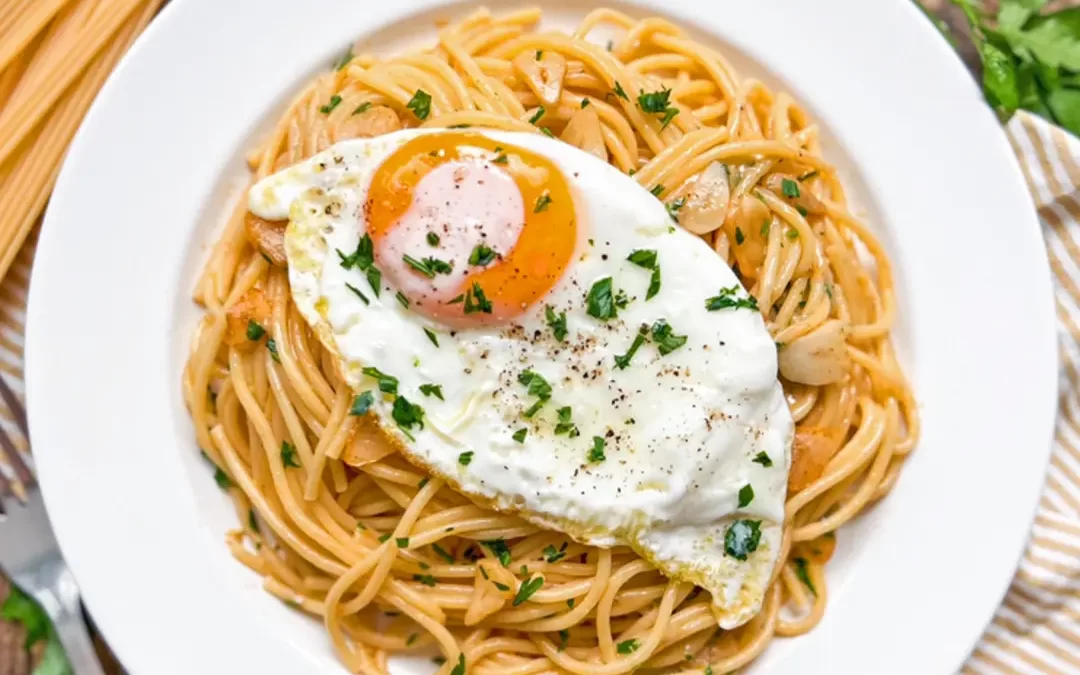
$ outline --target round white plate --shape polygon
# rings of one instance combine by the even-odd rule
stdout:
[[[180,394],[181,369],[198,311],[188,297],[224,206],[243,184],[243,151],[304,80],[362,35],[380,49],[415,45],[432,36],[434,19],[460,16],[470,7],[425,0],[362,2],[355,0],[186,0],[170,4],[127,56],[100,95],[69,152],[42,232],[31,291],[27,359],[30,424],[47,504],[59,540],[103,632],[134,675],[256,672],[266,675],[341,671],[321,626],[264,593],[256,576],[230,558],[220,536],[236,519],[199,454]],[[1035,215],[1004,134],[951,49],[908,0],[753,0],[638,0],[623,9],[670,16],[730,53],[737,66],[802,99],[826,131],[827,156],[843,170],[861,209],[885,242],[895,263],[900,305],[897,340],[923,409],[923,439],[892,495],[839,533],[840,553],[830,569],[830,599],[824,621],[809,636],[776,642],[754,669],[771,673],[950,673],[962,662],[1001,599],[1025,542],[1049,451],[1056,395],[1054,322],[1048,269]],[[548,0],[549,25],[567,25],[584,13],[579,2]],[[399,666],[399,673],[431,672],[430,662],[418,660]],[[492,0],[496,12],[511,3]]]

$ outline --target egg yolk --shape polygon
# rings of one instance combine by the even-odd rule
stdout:
[[[552,162],[536,153],[473,133],[451,132],[419,136],[399,147],[375,172],[364,209],[377,266],[411,309],[451,325],[468,326],[507,321],[526,311],[555,285],[567,267],[577,242],[576,220],[572,198],[565,177]]]

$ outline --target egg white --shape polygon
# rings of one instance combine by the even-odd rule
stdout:
[[[366,229],[361,210],[373,172],[397,147],[425,131],[409,130],[371,139],[349,140],[258,183],[249,193],[250,211],[266,219],[290,218],[286,239],[291,288],[296,305],[327,347],[338,355],[347,381],[356,391],[379,390],[360,370],[369,365],[400,379],[399,394],[426,410],[426,427],[405,432],[391,418],[392,397],[378,397],[372,410],[413,460],[485,504],[564,531],[581,542],[599,546],[627,544],[669,576],[697,584],[712,593],[715,614],[723,628],[739,626],[758,612],[779,554],[793,422],[777,377],[777,350],[758,312],[742,309],[705,311],[705,299],[740,282],[704,241],[675,227],[663,204],[616,169],[571,146],[539,135],[489,131],[481,132],[499,143],[526,148],[551,159],[563,172],[575,196],[580,242],[566,273],[547,296],[510,324],[451,332],[401,306],[387,285],[376,298],[360,270],[343,268],[335,251],[352,252]],[[628,350],[642,324],[650,325],[663,318],[687,344],[664,357],[648,341],[625,370],[614,368],[615,358]],[[614,321],[602,322],[586,314],[586,295],[594,282],[608,275],[632,300]],[[743,561],[725,553],[725,531],[740,518],[762,521],[758,548]],[[522,411],[534,402],[517,378],[525,368],[541,374],[553,387],[551,399],[533,420],[522,419]],[[645,301],[650,273],[626,260],[634,249],[656,249],[663,282],[658,296]],[[569,341],[557,343],[543,313],[546,304],[568,314]],[[555,435],[556,409],[568,405],[581,436]],[[594,436],[605,437],[605,461],[586,461]],[[441,384],[444,401],[420,393],[423,384]],[[739,509],[739,491],[750,484],[754,501]],[[371,304],[364,304],[346,284],[364,290]],[[511,438],[522,427],[529,430],[523,444]],[[427,338],[424,327],[438,334],[438,347]],[[763,451],[772,466],[752,461]],[[467,466],[458,459],[466,451],[474,452]]]

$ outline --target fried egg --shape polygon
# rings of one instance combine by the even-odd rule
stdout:
[[[780,552],[793,422],[777,377],[777,350],[755,305],[723,260],[701,239],[680,229],[663,203],[617,169],[569,145],[535,134],[470,130],[410,131],[346,141],[254,185],[249,194],[249,209],[264,220],[289,220],[285,240],[292,296],[300,312],[339,362],[341,373],[356,393],[354,412],[371,414],[408,459],[480,503],[600,547],[627,545],[669,577],[707,589],[720,627],[737,627],[758,612]]]

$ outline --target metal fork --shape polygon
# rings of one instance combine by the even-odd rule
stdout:
[[[14,469],[15,480],[9,480],[0,473],[0,564],[19,587],[36,598],[51,618],[74,672],[78,675],[104,675],[83,618],[79,592],[72,575],[64,562],[44,509],[40,493],[36,488],[36,481],[6,432],[0,426],[0,455],[7,457],[7,464]],[[24,408],[6,382],[0,376],[0,399],[9,409],[16,424],[28,440],[29,436]],[[12,497],[16,498],[10,509],[3,502]]]

